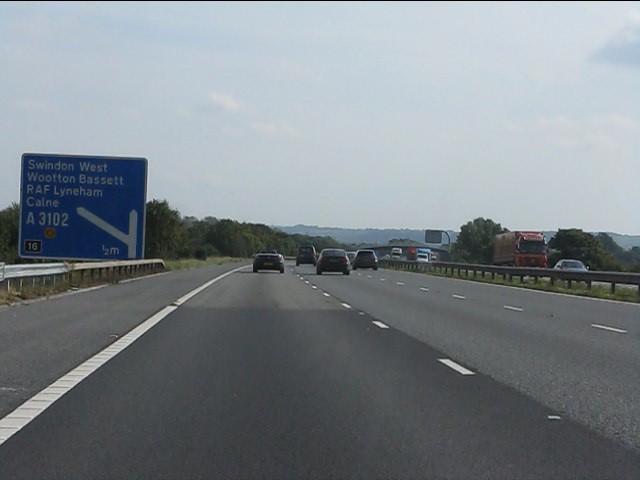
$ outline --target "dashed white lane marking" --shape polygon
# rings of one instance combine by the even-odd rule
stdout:
[[[504,305],[504,309],[519,312],[523,312],[524,310],[523,308],[506,305]]]
[[[366,314],[363,312],[358,312],[358,315],[363,316]]]
[[[389,329],[389,326],[379,321],[373,321],[372,323],[382,329]]]
[[[420,290],[425,292],[429,291],[429,288],[424,287],[420,287]]]
[[[456,371],[461,374],[464,375],[474,375],[474,372],[471,371],[453,361],[449,359],[438,359],[440,362]]]
[[[310,282],[309,281],[305,281],[305,284],[310,284]]]
[[[397,285],[402,286],[405,284],[402,282],[396,282]]]
[[[624,330],[613,327],[602,325],[596,324],[592,324],[591,327],[605,330],[624,334],[628,333],[627,330]]]
[[[548,414],[547,419],[552,420],[561,420],[561,417],[557,415],[549,415]]]
[[[466,297],[462,295],[452,294],[453,298],[459,299],[462,300],[466,299]]]
[[[326,297],[330,297],[330,294],[329,294],[325,292],[323,292],[323,295]]]
[[[372,278],[372,276],[371,275],[367,275],[367,278]]]
[[[341,303],[341,304],[344,308],[351,309],[351,306],[349,304],[345,303]]]
[[[317,286],[313,285],[312,284],[312,289],[317,289]]]
[[[250,266],[243,266],[225,273],[209,281],[185,295],[155,314],[133,329],[128,333],[50,385],[0,420],[0,445],[6,441],[83,380],[133,343],[144,334],[185,302],[208,287],[229,275],[243,269],[250,268]]]

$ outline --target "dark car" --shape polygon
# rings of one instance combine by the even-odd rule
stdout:
[[[350,274],[349,266],[350,268],[350,263],[346,251],[342,249],[336,249],[330,248],[322,250],[316,264],[316,272],[319,276],[324,272],[342,272],[345,276]]]
[[[353,270],[356,270],[358,268],[371,268],[377,271],[378,267],[378,259],[376,253],[372,250],[358,250],[353,261],[352,266]]]
[[[257,272],[260,270],[278,270],[282,273],[284,273],[284,257],[275,250],[268,251],[262,251],[255,254],[253,262],[253,272]]]
[[[590,270],[584,265],[584,263],[579,260],[569,259],[562,259],[555,264],[554,269],[565,271],[580,272],[586,272]]]
[[[316,250],[314,246],[302,246],[298,248],[298,252],[296,258],[296,265],[305,264],[312,264],[316,267],[317,259],[317,255]]]

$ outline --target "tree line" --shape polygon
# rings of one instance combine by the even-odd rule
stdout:
[[[606,233],[601,233],[594,235],[577,228],[559,229],[549,243],[548,265],[552,267],[560,259],[567,258],[580,260],[592,270],[607,271],[625,271],[640,272],[640,247],[634,247],[629,250],[625,250],[621,247]],[[492,264],[493,260],[493,251],[495,235],[510,231],[491,219],[477,218],[462,225],[451,252],[454,261],[465,263]]]
[[[328,236],[312,236],[300,234],[288,234],[263,224],[238,222],[230,219],[219,219],[209,216],[201,219],[191,216],[184,217],[165,200],[153,200],[146,203],[145,258],[182,259],[191,258],[204,259],[214,256],[226,256],[240,258],[249,258],[259,250],[274,249],[287,256],[294,256],[299,246],[314,245],[319,252],[322,248],[335,247],[355,250],[357,245],[343,244]],[[581,260],[593,270],[610,271],[629,271],[640,272],[640,246],[625,250],[605,233],[594,235],[575,229],[560,229],[549,243],[549,265],[553,266],[560,258],[571,258]],[[495,235],[509,231],[491,219],[477,218],[462,226],[451,251],[454,262],[491,264],[493,260],[493,247]],[[0,212],[0,261],[9,264],[26,261],[18,257],[19,221],[19,203],[14,203]]]
[[[258,250],[276,250],[286,256],[296,256],[298,246],[314,245],[317,250],[330,247],[352,248],[348,245],[344,245],[330,237],[321,237],[296,234],[288,234],[263,224],[238,222],[234,220],[211,217],[200,219],[190,216],[184,217],[165,200],[153,200],[146,203],[145,238],[145,258],[160,258],[168,260],[193,258],[204,259],[214,256],[226,256],[240,258],[251,258]],[[0,261],[9,264],[29,261],[18,257],[19,226],[19,203],[14,203],[0,212]]]

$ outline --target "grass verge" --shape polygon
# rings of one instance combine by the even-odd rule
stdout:
[[[211,265],[221,265],[229,263],[234,263],[238,262],[249,261],[248,259],[229,257],[211,257],[206,260],[189,259],[173,260],[165,260],[165,265],[168,270],[178,270],[195,268],[199,268]]]
[[[24,286],[20,291],[10,290],[0,290],[0,305],[10,305],[40,298],[49,298],[50,296],[66,292],[103,284],[116,283],[127,278],[132,278],[132,276],[124,276],[107,279],[99,279],[92,282],[87,280],[79,284],[76,280],[72,283],[67,281],[55,284],[51,284],[28,286]],[[233,258],[229,257],[212,257],[204,261],[195,259],[173,260],[165,261],[166,270],[178,270],[183,269],[198,268],[210,265],[219,265],[236,262],[245,261],[246,259]]]
[[[549,279],[538,279],[537,283],[531,278],[526,278],[521,282],[519,277],[514,277],[511,281],[497,276],[493,280],[489,274],[483,278],[478,275],[474,277],[471,272],[469,276],[455,272],[453,273],[432,272],[415,272],[439,277],[450,278],[507,286],[557,293],[594,298],[621,301],[635,303],[640,303],[640,298],[637,287],[617,285],[615,293],[611,293],[610,288],[606,286],[593,285],[589,290],[585,282],[573,282],[570,289],[568,283],[563,281],[557,281],[552,286]],[[393,269],[403,271],[403,269],[387,267]]]

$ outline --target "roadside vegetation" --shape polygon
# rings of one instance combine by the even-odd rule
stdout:
[[[611,293],[609,286],[593,285],[589,290],[585,282],[572,282],[570,288],[567,281],[557,281],[552,285],[550,279],[545,279],[539,278],[537,283],[533,278],[526,278],[522,282],[519,277],[514,277],[510,280],[497,275],[493,279],[490,274],[482,277],[478,274],[474,277],[471,271],[468,276],[463,272],[448,272],[430,271],[426,272],[415,272],[427,275],[500,285],[558,293],[603,299],[629,302],[640,303],[640,297],[637,286],[625,285],[616,285],[615,293]],[[399,268],[390,267],[392,269],[403,270]]]
[[[220,219],[210,216],[200,219],[190,216],[184,217],[165,200],[154,199],[146,204],[145,258],[160,258],[164,260],[168,270],[196,268],[212,264],[247,261],[259,250],[274,249],[288,257],[294,257],[300,245],[314,245],[317,251],[330,247],[358,250],[356,245],[340,243],[331,237],[289,234],[262,224],[239,222],[229,219]],[[579,259],[594,271],[617,271],[640,272],[640,246],[625,251],[607,234],[594,235],[575,229],[559,229],[549,244],[549,267],[561,258]],[[453,262],[492,264],[493,243],[496,234],[509,231],[499,223],[487,218],[477,218],[461,226],[459,234],[451,249]],[[14,203],[0,212],[0,262],[8,264],[41,262],[46,260],[21,259],[18,255],[19,217],[19,203]],[[638,301],[637,290],[620,286],[613,295],[608,288],[595,286],[590,291],[575,284],[570,289],[559,284],[553,286],[542,281],[537,284],[521,284],[518,279],[507,283],[514,286],[621,300]],[[0,304],[54,294],[65,290],[64,284],[53,287],[38,287],[26,288],[20,293],[0,292]],[[493,280],[468,277],[476,281],[505,282],[500,279]],[[67,284],[66,289],[74,288]]]
[[[221,265],[230,263],[247,262],[252,261],[248,258],[218,257],[211,257],[204,260],[194,259],[187,259],[169,260],[165,261],[166,268],[170,271],[205,267],[211,265]]]
[[[596,271],[617,271],[640,272],[640,247],[636,247],[626,250],[616,244],[608,234],[604,233],[593,235],[575,227],[570,229],[559,229],[549,243],[548,265],[551,269],[558,260],[565,258],[580,260],[592,270]],[[462,226],[454,244],[451,249],[453,261],[463,263],[492,264],[494,239],[497,234],[510,231],[491,219],[477,218]]]
[[[238,222],[234,220],[211,217],[200,219],[190,216],[184,217],[164,200],[153,200],[146,203],[145,248],[145,258],[160,258],[166,261],[179,260],[198,260],[205,261],[210,258],[251,258],[257,251],[265,249],[274,249],[286,256],[295,256],[299,245],[313,245],[319,250],[329,247],[350,248],[330,237],[319,237],[296,234],[288,234],[263,224]],[[22,259],[18,257],[19,205],[14,203],[9,207],[0,211],[0,261],[9,264],[34,262],[30,259]]]
[[[72,282],[65,281],[54,284],[50,282],[44,285],[24,286],[20,291],[10,290],[0,290],[0,305],[8,305],[23,302],[40,298],[48,298],[54,295],[100,285],[117,283],[122,280],[132,278],[131,276],[124,276],[120,278],[113,278],[109,280],[101,279],[97,279],[91,282],[88,278],[80,282],[76,281]],[[246,258],[218,257],[212,257],[204,260],[192,259],[166,260],[165,264],[167,271],[171,271],[195,268],[199,268],[211,265],[221,265],[230,263],[249,262],[250,260]]]

